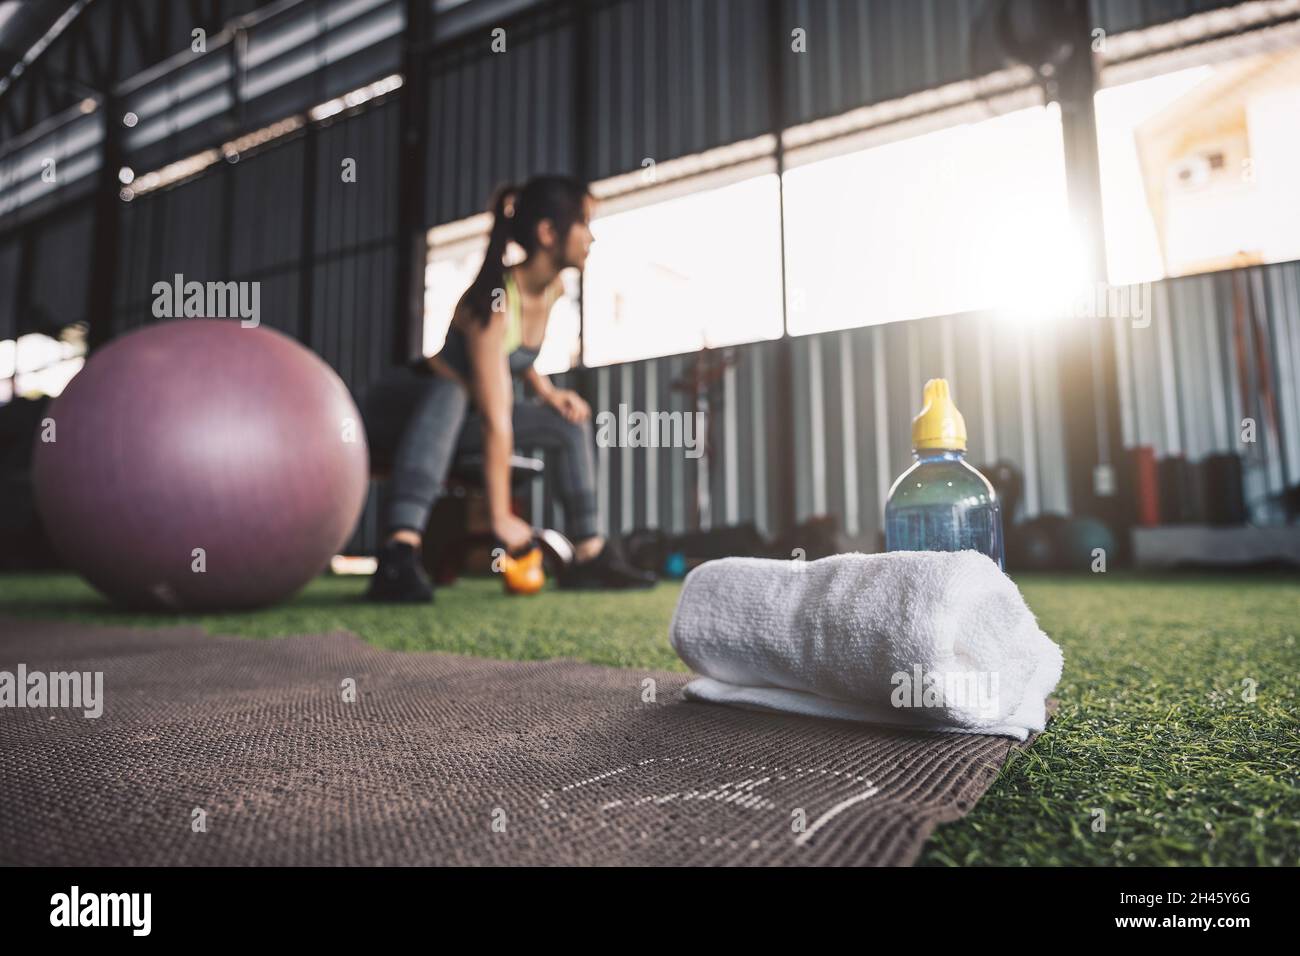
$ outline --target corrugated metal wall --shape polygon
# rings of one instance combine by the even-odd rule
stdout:
[[[465,45],[462,61],[439,65],[431,96],[433,141],[440,144],[430,171],[429,222],[448,222],[481,210],[493,186],[544,169],[601,178],[638,169],[646,158],[663,161],[770,132],[773,114],[770,98],[773,45],[767,4],[753,0],[619,0],[592,4],[587,45],[579,50],[578,28],[563,8],[546,10],[507,31],[507,52],[492,54],[485,36],[474,36]],[[783,0],[777,18],[781,45],[793,43],[792,30],[802,30],[807,53],[792,56],[786,65],[782,113],[787,124],[796,124],[975,76],[970,38],[983,0]],[[1150,0],[1124,4],[1093,0],[1097,22],[1110,32],[1132,29],[1231,3],[1224,0]],[[575,102],[593,119],[581,142],[574,126]]]
[[[770,95],[773,45],[767,5],[753,0],[622,0],[593,6],[582,45],[573,18],[550,9],[508,31],[506,53],[492,54],[483,36],[466,45],[463,60],[441,65],[433,81],[431,104],[435,161],[429,170],[430,223],[451,221],[481,210],[494,185],[544,169],[601,178],[638,169],[646,158],[661,162],[770,132],[774,115]],[[795,28],[806,32],[808,54],[792,56],[787,69],[784,112],[787,123],[797,123],[970,76],[969,31],[979,0],[787,0],[779,9],[783,44]],[[592,119],[581,137],[573,125],[576,107]]]
[[[1167,22],[1213,9],[1237,5],[1242,0],[1090,0],[1092,19],[1096,25],[1111,34]]]
[[[967,423],[972,464],[1011,461],[1026,475],[1021,517],[1069,511],[1057,341],[1051,323],[1008,326],[995,316],[967,314],[800,337],[794,343],[794,449],[774,447],[774,342],[734,348],[737,363],[719,390],[711,419],[710,481],[713,525],[750,521],[772,531],[781,512],[769,489],[785,458],[794,457],[797,519],[824,512],[839,516],[851,539],[869,548],[880,531],[884,497],[892,480],[910,464],[910,421],[919,408],[921,385],[932,376],[948,377]],[[1158,456],[1183,455],[1192,463],[1217,452],[1244,456],[1247,499],[1258,506],[1300,483],[1300,263],[1291,263],[1154,282],[1150,319],[1115,319],[1124,446],[1151,445]],[[678,449],[602,448],[600,494],[608,528],[616,533],[647,525],[680,532],[695,526],[700,464]],[[639,411],[689,410],[689,396],[675,388],[697,357],[689,354],[597,369],[589,393],[595,411],[617,412],[621,402]],[[1234,297],[1244,295],[1257,318],[1237,332]],[[561,517],[548,495],[539,504],[547,521]],[[1255,443],[1241,441],[1244,418],[1255,421]],[[1263,371],[1255,360],[1257,346],[1267,358]]]
[[[169,0],[151,3],[138,0],[114,0],[90,3],[80,15],[85,21],[84,41],[96,64],[108,64],[117,55],[120,77],[128,77],[150,68],[179,51],[189,50],[193,31],[201,28],[209,37],[217,35],[225,24],[275,0],[224,0],[220,3],[182,4]],[[80,39],[79,30],[65,29],[41,56],[55,77],[64,77],[81,82],[54,83],[48,102],[44,97],[35,99],[35,120],[39,122],[74,105],[86,95],[85,84],[93,81],[85,72],[86,63],[75,47]],[[115,36],[120,44],[116,51],[111,49]],[[113,20],[118,18],[120,30],[114,31]]]
[[[892,481],[912,463],[910,422],[921,406],[921,387],[929,377],[948,377],[970,432],[969,460],[978,465],[1005,459],[1026,475],[1022,517],[1069,509],[1055,342],[1050,325],[1009,328],[990,315],[970,314],[826,333],[794,339],[793,448],[780,447],[778,417],[787,413],[775,385],[777,342],[755,343],[713,353],[711,361],[730,350],[735,360],[710,396],[708,461],[689,458],[681,448],[598,448],[602,513],[607,530],[618,533],[646,526],[676,531],[750,521],[769,534],[778,530],[783,505],[775,485],[783,460],[794,460],[796,520],[820,514],[837,515],[849,539],[859,546],[873,548],[882,529],[883,504]],[[692,411],[695,406],[684,385],[698,356],[683,355],[596,369],[587,390],[595,411]],[[709,520],[699,522],[699,480],[708,473]],[[539,503],[546,521],[559,517],[548,492]]]
[[[1291,263],[1168,280],[1154,285],[1150,320],[1116,321],[1124,445],[1153,447],[1159,457],[1182,455],[1194,463],[1213,453],[1233,453],[1244,457],[1247,500],[1257,505],[1300,483],[1300,263]],[[1242,421],[1249,417],[1256,423],[1254,443],[1242,441]],[[1237,325],[1237,297],[1242,296],[1243,316],[1256,318]],[[1272,412],[1266,397],[1272,391]],[[1262,366],[1255,356],[1267,356]]]
[[[737,0],[651,0],[611,4],[592,16],[586,90],[590,115],[600,118],[591,127],[589,175],[599,178],[640,168],[645,158],[661,161],[770,132],[768,34],[764,5]]]
[[[426,216],[430,224],[453,221],[482,210],[496,185],[521,180],[537,172],[575,173],[576,169],[574,125],[575,39],[573,25],[548,17],[537,23],[529,23],[507,32],[505,53],[492,54],[483,38],[435,65],[429,93],[429,151]]]
[[[143,168],[154,167],[247,129],[262,126],[347,92],[400,68],[400,37],[405,24],[405,6],[398,0],[320,0],[267,10],[241,34],[246,43],[215,36],[204,55],[190,53],[186,42],[173,68],[143,82],[131,82],[123,104],[142,118],[125,136],[125,147]]]
[[[786,115],[790,122],[802,122],[973,76],[970,34],[982,0],[855,0],[828,4],[815,0],[785,0],[783,15],[785,33],[799,27],[806,31],[808,54],[796,57],[787,88]]]
[[[88,276],[81,265],[89,259],[90,209],[83,207],[65,207],[56,215],[47,216],[24,231],[0,236],[0,341],[36,331],[52,332],[67,323],[85,319]]]
[[[193,280],[255,280],[261,283],[262,323],[307,341],[349,381],[364,386],[386,367],[391,346],[393,266],[395,261],[397,108],[391,102],[300,135],[234,164],[224,163],[190,181],[137,199],[122,208],[119,280],[115,312],[118,329],[126,330],[152,321],[153,283],[179,273]],[[343,180],[343,161],[355,161],[356,182]]]
[[[0,242],[0,341],[15,338],[18,334],[18,309],[17,294],[20,270],[22,266],[22,246],[20,238],[15,235]]]
[[[22,317],[22,324],[31,329],[42,327],[48,333],[52,328],[58,328],[70,318],[85,318],[88,277],[77,265],[90,259],[90,209],[83,207],[66,211],[64,215],[44,220],[35,235],[30,269],[28,313]]]
[[[195,179],[133,201],[122,212],[116,328],[123,331],[152,322],[153,283],[181,273],[187,281],[231,280],[260,282],[261,323],[299,338],[326,360],[353,389],[361,390],[388,369],[393,349],[396,225],[397,105],[388,103],[311,130],[235,164],[224,163]],[[370,501],[352,548],[365,551],[376,541],[377,500]],[[344,181],[343,161],[355,161],[356,181]]]

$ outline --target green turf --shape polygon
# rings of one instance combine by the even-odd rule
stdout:
[[[1066,661],[1057,717],[1031,750],[1014,758],[967,819],[938,828],[921,861],[930,864],[1300,864],[1300,645],[1300,590],[1293,578],[1189,576],[1158,578],[1112,575],[1087,577],[1024,576],[1018,581],[1044,629],[1064,648]],[[120,625],[200,624],[211,632],[259,637],[347,628],[379,647],[408,650],[438,650],[516,659],[566,656],[611,666],[682,669],[667,643],[667,628],[679,588],[669,584],[638,594],[565,594],[549,591],[531,599],[506,599],[495,581],[467,581],[440,591],[435,608],[375,607],[356,602],[363,580],[324,577],[284,608],[245,614],[165,616],[117,612],[73,577],[54,575],[0,577],[0,614],[59,617]],[[1105,814],[1105,832],[1093,831],[1098,809]],[[1254,682],[1255,700],[1245,701],[1246,681]]]

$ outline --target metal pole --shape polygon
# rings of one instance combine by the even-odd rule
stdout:
[[[1124,521],[1117,489],[1122,456],[1118,383],[1116,379],[1114,330],[1110,318],[1105,315],[1067,320],[1060,337],[1062,408],[1067,438],[1066,451],[1072,513],[1095,516],[1118,528]],[[1082,0],[1071,0],[1064,11],[1071,51],[1060,66],[1054,89],[1060,108],[1066,167],[1066,184],[1071,220],[1079,235],[1086,281],[1099,288],[1107,279],[1106,254],[1094,99],[1098,88],[1097,65],[1092,49],[1090,5]]]
[[[589,15],[584,0],[574,0],[572,14],[575,27],[575,46],[573,62],[573,106],[575,175],[583,182],[588,182],[591,174],[591,144],[590,125],[591,115],[588,83],[591,63],[590,54],[591,31]],[[578,280],[578,355],[577,368],[580,373],[585,367],[585,316],[582,274]]]
[[[771,132],[776,137],[775,154],[778,190],[781,274],[782,337],[773,344],[776,362],[772,410],[776,440],[768,447],[775,450],[778,490],[770,499],[779,502],[773,525],[782,532],[791,530],[797,522],[794,402],[794,345],[789,333],[788,317],[784,207],[784,183],[785,161],[782,133],[787,124],[786,111],[786,65],[790,50],[787,41],[788,33],[783,15],[784,0],[768,0],[767,10],[768,30],[771,41],[769,52],[768,90]],[[767,468],[772,459],[769,454],[769,462],[758,462],[758,467]]]
[[[107,61],[103,75],[97,78],[103,92],[100,104],[103,132],[100,167],[93,196],[91,259],[85,314],[88,327],[87,352],[92,352],[112,338],[120,234],[121,206],[119,174],[124,158],[122,105],[116,90],[123,38],[122,33],[123,15],[109,17],[110,37],[107,46]]]
[[[428,62],[433,48],[429,42],[434,18],[430,0],[407,0],[403,74],[404,82],[399,95],[398,170],[396,187],[398,191],[397,257],[395,307],[392,350],[392,360],[397,364],[405,364],[422,353],[423,327],[424,272],[428,251],[425,224],[427,168],[429,78]]]

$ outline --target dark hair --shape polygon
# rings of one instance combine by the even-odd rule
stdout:
[[[530,178],[521,186],[508,185],[498,188],[492,200],[493,225],[483,263],[476,277],[461,300],[480,321],[485,324],[490,318],[495,291],[504,287],[505,268],[503,258],[510,241],[517,242],[530,257],[537,249],[537,225],[545,219],[551,221],[562,243],[567,240],[570,229],[583,218],[585,201],[589,194],[586,184],[571,177],[556,175],[543,175]]]

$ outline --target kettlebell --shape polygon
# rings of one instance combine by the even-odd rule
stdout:
[[[502,558],[502,574],[504,588],[507,594],[531,595],[541,590],[545,582],[545,574],[543,566],[543,555],[540,547],[535,541],[528,550],[516,556],[506,553]]]

